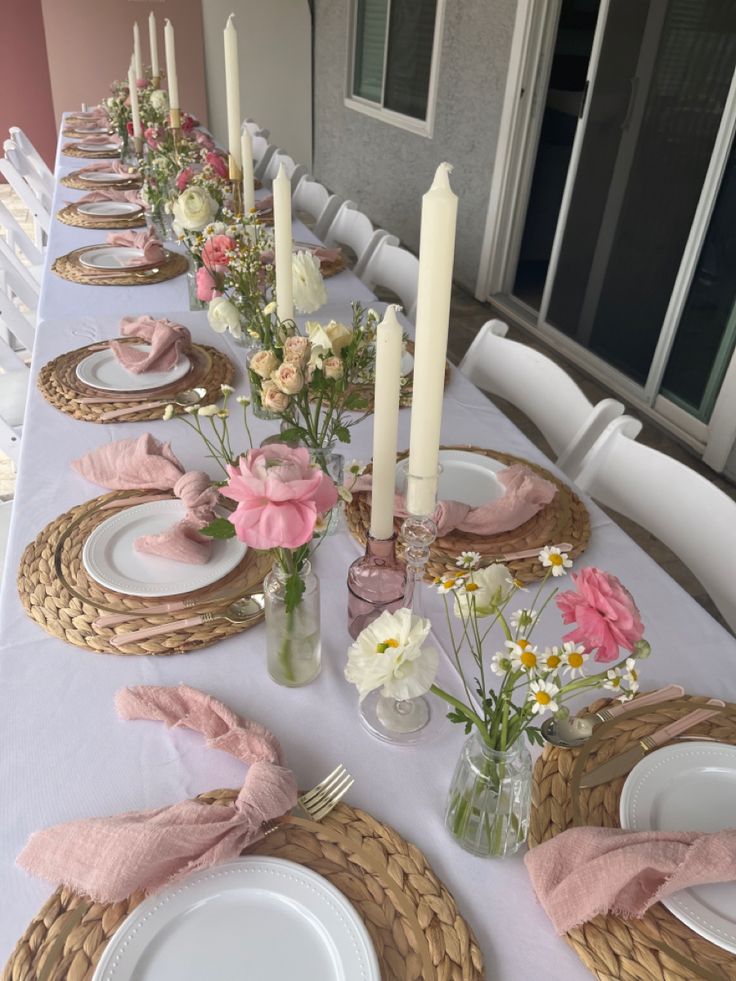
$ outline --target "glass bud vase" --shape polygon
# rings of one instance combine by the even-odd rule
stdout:
[[[304,587],[300,603],[292,610],[287,610],[285,593],[286,574],[280,565],[275,565],[264,581],[267,663],[269,674],[276,683],[289,687],[298,687],[308,684],[316,678],[321,668],[320,603],[320,591],[319,580],[311,570],[310,562],[305,562],[300,572]]]
[[[251,411],[255,417],[264,420],[274,420],[279,418],[279,413],[264,407],[261,393],[264,380],[255,372],[248,369],[247,374],[249,379],[251,403]],[[259,342],[253,343],[248,333],[244,330],[243,337],[247,339],[244,344],[246,348],[245,357],[247,366],[249,366],[252,358],[263,349]],[[286,405],[289,399],[284,397]]]
[[[342,486],[344,478],[344,456],[334,450],[335,443],[331,443],[321,448],[309,448],[312,463],[320,467],[327,475],[331,477],[337,487]],[[338,530],[342,511],[342,500],[338,499],[337,504],[321,519],[321,523],[318,527],[317,536],[321,538],[334,534]]]
[[[202,310],[207,308],[208,304],[200,299],[197,294],[197,276],[198,270],[193,260],[190,260],[190,266],[187,272],[188,287],[189,295],[189,304],[190,310]]]
[[[361,631],[385,611],[394,612],[403,606],[406,589],[406,566],[396,556],[396,535],[388,539],[375,539],[368,534],[365,554],[354,561],[349,568],[347,577],[348,595],[348,632],[354,641]]]
[[[479,857],[502,857],[514,854],[525,842],[528,830],[531,802],[532,770],[531,756],[523,738],[504,751],[490,749],[475,730],[464,744],[450,787],[445,814],[445,827],[462,848]]]

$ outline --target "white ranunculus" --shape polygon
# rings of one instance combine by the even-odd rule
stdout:
[[[346,325],[331,319],[323,328],[330,341],[333,353],[339,356],[344,348],[350,344],[353,338],[353,331]]]
[[[326,291],[320,271],[320,261],[309,251],[300,251],[293,255],[292,262],[293,299],[296,309],[301,313],[312,313],[326,303],[327,299]]]
[[[380,688],[383,696],[401,699],[418,697],[428,691],[434,681],[438,664],[438,655],[436,650],[422,646],[430,630],[430,621],[414,615],[405,607],[394,613],[385,611],[362,631],[349,650],[345,676],[348,681],[356,685],[361,702],[371,691]]]
[[[463,586],[455,590],[455,615],[467,617],[470,611],[471,599],[475,602],[476,615],[481,617],[491,615],[512,589],[510,581],[512,576],[508,568],[501,564],[493,564],[484,568],[473,570],[467,582],[471,582],[475,588],[470,592]]]
[[[156,89],[151,92],[149,97],[151,106],[156,112],[165,112],[168,108],[168,98],[166,90]]]
[[[174,203],[172,210],[176,223],[185,229],[192,231],[200,231],[213,221],[218,209],[218,204],[203,187],[191,186],[183,191]]]
[[[317,321],[310,321],[305,324],[305,327],[310,344],[310,356],[308,367],[312,371],[316,368],[322,368],[324,360],[332,355],[332,347],[330,339],[325,330],[322,324]]]
[[[239,338],[242,332],[239,312],[237,308],[230,300],[223,296],[219,296],[210,300],[207,314],[209,323],[212,329],[219,333],[229,331],[234,337]]]

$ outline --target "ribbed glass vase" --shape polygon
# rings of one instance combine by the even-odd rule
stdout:
[[[479,857],[502,857],[514,854],[527,839],[531,802],[532,768],[531,756],[525,742],[519,740],[505,751],[491,750],[477,732],[473,732],[464,745],[450,786],[445,815],[445,827],[463,849]]]

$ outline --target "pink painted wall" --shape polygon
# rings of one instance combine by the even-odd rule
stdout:
[[[3,140],[7,139],[9,126],[18,126],[26,133],[49,165],[53,167],[56,142],[53,105],[46,52],[41,0],[0,0],[2,51],[0,62],[0,134]]]
[[[155,11],[158,27],[158,45],[160,65],[165,68],[163,33],[164,22],[167,17],[175,28],[177,65],[181,108],[196,115],[203,123],[207,123],[201,0],[62,0],[41,0],[44,21],[55,116],[57,124],[62,112],[78,108],[81,102],[96,103],[108,95],[110,82],[126,77],[133,47],[132,33],[134,21],[139,21],[144,66],[150,64],[148,33],[148,17],[151,10]]]

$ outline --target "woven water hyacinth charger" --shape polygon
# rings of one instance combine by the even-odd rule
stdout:
[[[151,492],[131,491],[106,494],[71,509],[47,525],[25,549],[19,565],[17,581],[19,596],[26,612],[48,633],[75,646],[98,653],[122,655],[169,655],[201,649],[258,624],[263,618],[262,612],[243,623],[232,624],[225,620],[217,620],[187,628],[176,628],[168,633],[116,648],[109,642],[114,635],[191,617],[206,610],[223,610],[235,599],[262,590],[263,579],[273,566],[272,553],[249,549],[237,567],[217,583],[182,597],[170,598],[195,600],[185,610],[173,613],[144,614],[113,627],[94,627],[94,621],[105,613],[120,613],[157,606],[166,600],[127,596],[103,587],[88,575],[82,563],[82,551],[87,538],[94,528],[126,507],[136,506],[137,498],[150,496]]]
[[[529,846],[533,847],[572,826],[619,827],[619,801],[626,775],[593,788],[581,789],[578,784],[582,774],[635,745],[642,738],[704,704],[708,697],[688,697],[636,710],[636,699],[630,705],[630,711],[596,727],[592,738],[576,751],[547,746],[534,768]],[[656,904],[640,919],[629,920],[611,916],[600,916],[569,932],[565,938],[586,966],[602,981],[736,981],[736,956],[704,939],[675,917],[661,904]],[[736,705],[727,705],[720,712],[689,730],[687,734],[736,745]],[[588,708],[593,712],[611,703],[609,699],[601,699]]]
[[[42,367],[37,378],[37,386],[46,400],[57,409],[79,420],[104,424],[116,424],[120,419],[105,420],[101,417],[111,410],[145,404],[150,402],[172,400],[178,393],[196,386],[206,388],[206,394],[202,401],[204,405],[217,401],[221,394],[221,386],[232,382],[236,369],[227,357],[215,348],[206,345],[192,344],[187,354],[191,362],[190,371],[175,383],[145,392],[145,400],[126,400],[124,393],[105,392],[83,384],[76,376],[77,365],[100,346],[93,345],[66,352]],[[161,406],[129,412],[124,417],[124,422],[160,420],[164,410]],[[86,404],[79,401],[80,397],[103,397],[107,400],[101,403]],[[122,343],[139,340],[135,338],[121,339]],[[184,410],[176,407],[175,412],[180,415]]]
[[[70,204],[57,212],[56,216],[59,221],[72,226],[92,229],[109,230],[145,227],[146,223],[145,214],[142,208],[139,213],[134,213],[128,216],[115,217],[109,216],[92,216],[79,212],[76,204]]]
[[[67,280],[81,284],[99,286],[138,286],[155,284],[170,280],[187,272],[189,267],[189,259],[180,253],[166,251],[166,257],[152,269],[132,270],[128,272],[117,272],[111,275],[98,272],[82,265],[80,258],[86,251],[99,248],[99,245],[82,247],[55,259],[52,265],[53,272]]]
[[[563,542],[571,542],[570,557],[576,558],[584,552],[590,537],[590,521],[586,507],[573,490],[544,468],[516,456],[470,445],[460,446],[443,446],[442,449],[466,451],[487,456],[508,465],[523,464],[557,486],[557,492],[551,502],[518,528],[492,536],[484,537],[454,530],[440,537],[432,545],[425,579],[429,582],[453,569],[457,573],[456,560],[462,551],[476,551],[480,553],[482,566],[501,560],[502,555]],[[370,523],[370,506],[368,493],[354,493],[352,502],[345,507],[346,520],[350,531],[361,544],[365,544]],[[506,561],[507,565],[517,578],[525,582],[540,580],[548,572],[535,557]],[[400,533],[401,519],[397,517],[394,530]],[[402,452],[398,457],[403,460],[409,454]]]
[[[121,155],[120,150],[98,149],[89,148],[85,149],[81,148],[78,143],[71,143],[65,145],[62,149],[62,154],[69,157],[95,159],[119,159]]]
[[[481,953],[470,929],[458,911],[453,898],[432,871],[424,855],[391,828],[362,811],[342,803],[320,823],[294,818],[243,853],[288,859],[318,872],[347,897],[363,920],[374,943],[381,970],[382,981],[482,981],[485,977]],[[105,906],[59,888],[38,913],[18,943],[2,975],[2,981],[91,981],[97,961],[121,922],[144,898],[140,892],[121,902]],[[210,807],[231,801],[238,793],[233,790],[219,790],[196,798]]]
[[[138,175],[132,176],[124,181],[104,181],[106,182],[84,180],[79,176],[81,171],[75,171],[59,179],[63,186],[74,189],[91,191],[102,189],[120,189],[124,190],[137,189],[142,188],[142,178]]]

